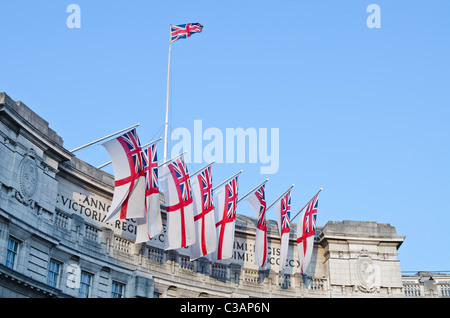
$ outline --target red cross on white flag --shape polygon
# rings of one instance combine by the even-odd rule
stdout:
[[[275,208],[278,226],[280,237],[280,262],[279,267],[280,265],[279,271],[282,272],[285,268],[288,251],[289,244],[290,226],[290,220],[291,198],[291,194],[289,190],[287,193],[282,196],[280,200],[276,203]]]
[[[256,213],[258,218],[256,226],[255,243],[255,264],[261,267],[261,268],[265,268],[267,261],[267,233],[266,210],[265,185],[264,183],[251,195],[246,199]]]
[[[147,148],[142,151],[142,159],[145,176],[145,181],[146,187],[145,192],[146,214],[145,218],[140,218],[136,220],[137,224],[136,243],[139,243],[148,241],[163,231],[160,207],[160,198],[158,180],[157,144],[156,143]]]
[[[159,170],[160,186],[164,194],[167,217],[167,228],[165,240],[166,245],[166,249],[174,249],[192,245],[195,241],[195,234],[193,208],[193,203],[191,187],[189,176],[184,160],[183,155],[181,157],[165,165]]]
[[[305,210],[300,214],[298,223],[297,228],[297,239],[298,255],[302,274],[306,274],[309,267],[311,261],[314,244],[314,239],[316,227],[316,221],[318,205],[318,198],[319,194],[316,194],[307,205]]]
[[[140,218],[145,216],[145,177],[143,171],[141,156],[141,149],[138,136],[135,129],[134,129],[116,138],[102,144],[108,152],[111,158],[114,171],[115,185],[114,193],[110,211],[103,222],[113,221],[121,219]]]
[[[211,166],[210,165],[191,179],[191,183],[193,196],[194,214],[194,218],[196,233],[196,243],[191,246],[191,252],[190,259],[193,260],[211,253],[215,251],[216,247],[216,234],[214,208],[212,193],[212,185]]]
[[[216,191],[215,190],[214,197],[216,230],[217,248],[214,254],[214,260],[221,260],[231,258],[233,255],[233,249],[235,229],[236,210],[238,194],[238,175],[237,175]]]

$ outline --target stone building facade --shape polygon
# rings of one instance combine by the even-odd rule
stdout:
[[[415,276],[402,277],[397,252],[405,237],[397,235],[394,226],[374,222],[332,221],[317,229],[310,275],[301,276],[299,269],[295,236],[292,232],[286,271],[279,274],[279,238],[276,222],[268,220],[268,236],[269,266],[265,271],[259,270],[253,262],[256,219],[238,214],[237,219],[233,258],[215,263],[206,257],[190,262],[188,248],[168,251],[164,250],[164,232],[146,243],[135,244],[136,224],[135,220],[117,221],[110,224],[103,222],[112,200],[114,180],[113,176],[80,160],[63,147],[63,139],[49,127],[47,122],[22,103],[14,101],[6,93],[0,93],[0,297],[51,297],[66,298],[77,297],[102,298],[121,297],[125,298],[144,297],[212,297],[217,298],[240,297],[408,297],[448,296],[441,291],[450,292],[450,279],[443,274],[441,280],[433,284]],[[164,211],[164,198],[161,194],[161,206]]]

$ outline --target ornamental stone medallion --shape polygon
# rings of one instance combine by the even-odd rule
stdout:
[[[38,170],[37,165],[35,161],[32,157],[25,156],[21,162],[19,179],[21,196],[28,200],[32,198],[36,191],[38,182]]]
[[[380,271],[378,265],[373,261],[365,250],[362,250],[360,255],[358,258],[356,265],[356,271],[359,284],[359,289],[367,293],[371,293],[378,289],[380,285]]]

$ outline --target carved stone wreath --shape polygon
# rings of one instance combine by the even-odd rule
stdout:
[[[26,199],[31,199],[36,192],[37,187],[38,183],[38,168],[36,162],[30,157],[25,157],[21,163],[19,179],[21,195]]]

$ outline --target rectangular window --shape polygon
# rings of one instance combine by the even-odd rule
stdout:
[[[112,290],[111,297],[114,298],[121,298],[123,297],[124,285],[113,281],[112,284]]]
[[[89,274],[83,271],[81,273],[80,285],[79,294],[79,298],[88,298],[92,279],[92,275]]]
[[[18,248],[19,242],[16,240],[12,238],[9,238],[7,249],[6,261],[5,265],[10,268],[13,269],[14,269],[16,258],[18,252]]]
[[[50,260],[48,274],[48,285],[52,286],[53,287],[57,287],[60,273],[60,263],[53,260]]]

